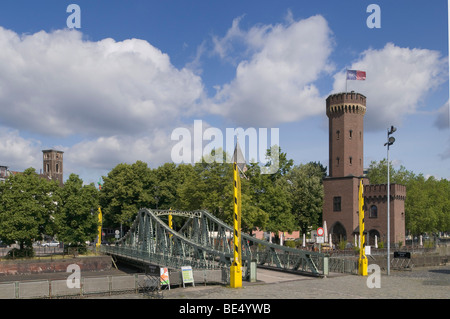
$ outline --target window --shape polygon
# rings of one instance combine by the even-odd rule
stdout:
[[[340,158],[338,157],[336,158],[337,162],[337,166],[339,166],[340,160]]]
[[[56,171],[58,174],[59,170],[59,164],[56,164]]]
[[[334,197],[333,200],[333,211],[337,212],[341,211],[341,198],[339,195],[338,197]]]
[[[352,137],[352,135],[353,131],[351,130],[350,129],[349,134],[350,140]]]
[[[349,157],[349,162],[351,166],[352,164],[352,157]]]
[[[340,132],[338,129],[336,133],[337,135],[337,139],[341,138],[340,137]]]
[[[372,205],[370,208],[369,214],[369,218],[377,218],[377,207],[376,205]]]
[[[46,172],[49,172],[50,171],[50,167],[48,163],[46,165]]]

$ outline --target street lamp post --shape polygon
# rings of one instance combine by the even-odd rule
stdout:
[[[387,132],[387,142],[383,145],[388,147],[387,148],[387,275],[390,275],[390,172],[389,151],[389,146],[393,144],[395,142],[395,138],[389,135],[393,134],[396,130],[395,126],[391,126],[391,127]]]

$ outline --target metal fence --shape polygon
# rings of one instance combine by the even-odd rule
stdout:
[[[80,279],[80,288],[70,288],[66,279],[53,280],[19,281],[0,283],[0,299],[24,299],[47,298],[79,298],[85,296],[98,294],[107,295],[122,293],[139,293],[144,289],[143,284],[147,282],[148,275],[144,274],[95,277],[84,277]],[[197,285],[216,284],[225,284],[229,282],[229,270],[223,269],[217,270],[193,270],[194,283]],[[169,271],[170,286],[178,286],[182,285],[182,275],[181,271],[176,270],[174,271]]]
[[[349,258],[335,258],[331,257],[330,259],[329,257],[329,272],[344,273],[354,274],[358,274],[358,261],[351,257]]]
[[[97,249],[93,246],[81,247],[50,247],[34,246],[32,250],[28,249],[23,251],[17,256],[17,250],[15,249],[17,245],[13,245],[13,247],[0,247],[0,259],[17,259],[32,258],[39,259],[42,257],[44,258],[71,255],[76,257],[80,254],[88,252],[91,254],[95,254]]]
[[[446,265],[449,261],[449,256],[447,255],[442,256],[437,254],[429,255],[424,253],[413,255],[411,252],[411,258],[406,260],[399,258],[395,258],[393,253],[391,254],[390,265],[392,269],[398,269],[402,270],[407,269],[411,269],[415,267],[425,267]],[[329,257],[329,271],[331,272],[355,274],[358,274],[358,257],[352,256],[342,256],[338,257]],[[376,264],[384,271],[387,267],[387,256],[382,254],[378,255],[367,255],[369,264]]]

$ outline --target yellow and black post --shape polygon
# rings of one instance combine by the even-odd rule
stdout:
[[[234,230],[233,237],[234,249],[233,260],[230,269],[230,288],[242,288],[242,275],[241,242],[241,232],[240,228],[241,220],[241,197],[240,178],[236,162],[234,162],[234,198]]]
[[[169,214],[168,217],[168,225],[170,229],[173,229],[173,225],[172,214]],[[172,236],[172,234],[169,234],[170,239]],[[170,210],[171,212],[171,209]]]
[[[368,274],[368,262],[367,258],[365,254],[365,247],[364,224],[364,207],[363,186],[362,179],[360,180],[359,193],[359,220],[360,242],[360,253],[359,260],[358,264],[359,274],[363,276],[367,276]]]
[[[98,236],[97,240],[96,247],[99,247],[101,245],[102,231],[102,212],[100,206],[98,209]]]

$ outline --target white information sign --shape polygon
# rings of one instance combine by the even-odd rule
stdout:
[[[183,286],[184,288],[186,283],[193,283],[191,284],[195,287],[193,274],[192,267],[190,266],[182,266],[181,268],[182,272],[182,276]]]

